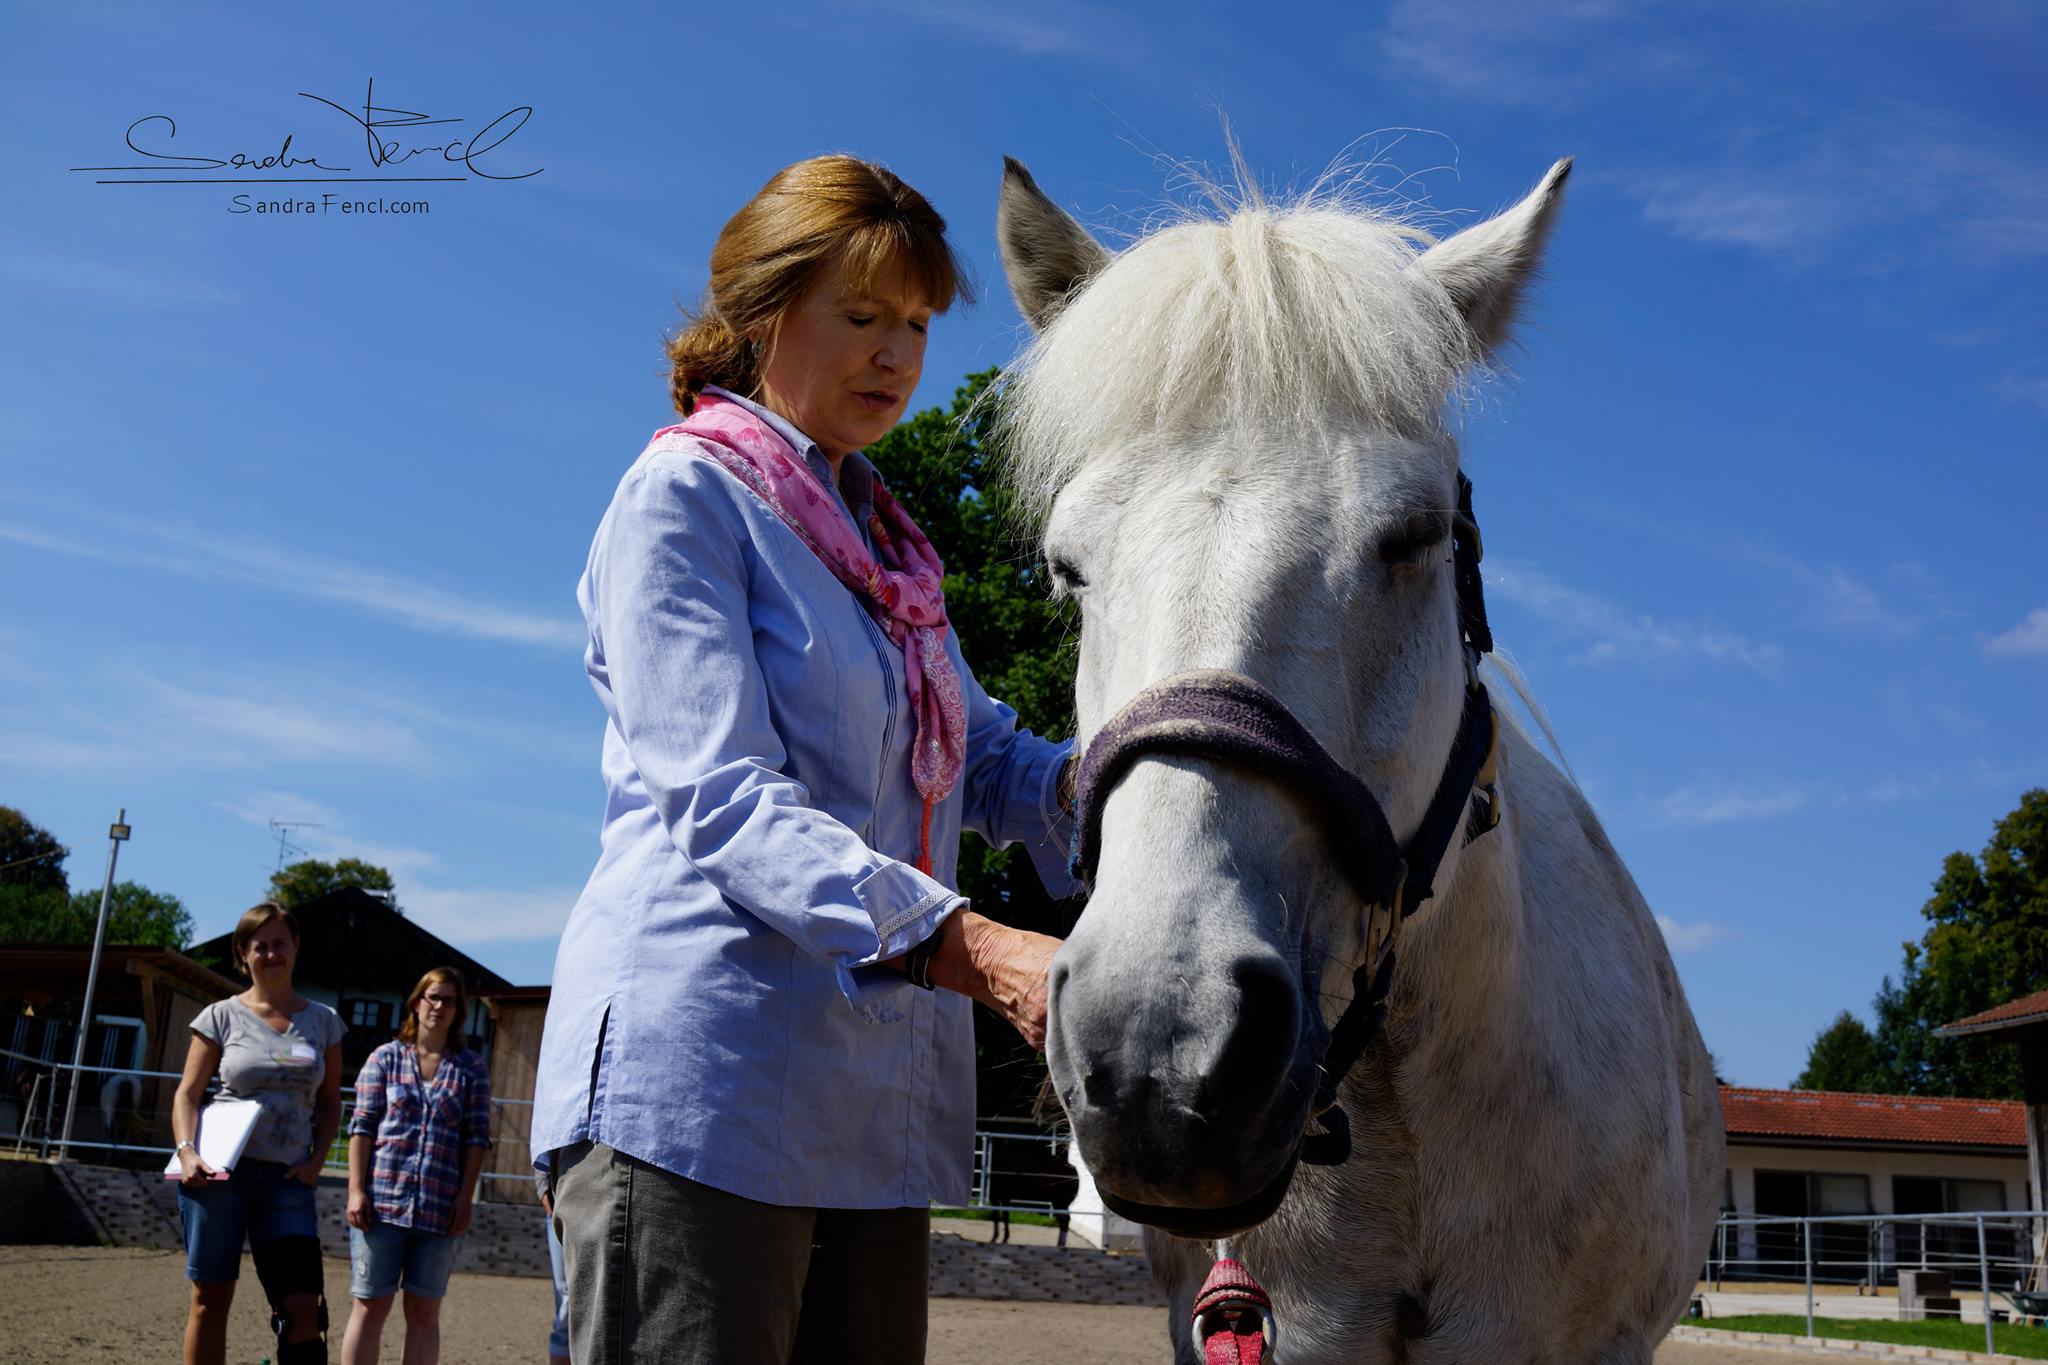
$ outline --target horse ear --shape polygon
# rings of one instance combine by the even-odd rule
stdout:
[[[1511,209],[1452,236],[1421,254],[1416,263],[1448,291],[1481,347],[1486,353],[1494,350],[1506,339],[1528,284],[1537,271],[1562,198],[1563,186],[1573,164],[1569,157],[1556,162],[1533,191]]]
[[[1043,330],[1090,277],[1110,262],[1112,256],[1072,218],[1044,195],[1023,163],[1006,156],[997,223],[1000,257],[1019,311],[1035,330]]]

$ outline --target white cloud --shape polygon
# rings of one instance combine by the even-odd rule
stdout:
[[[1091,46],[1086,40],[1096,12],[1076,5],[1036,5],[1014,12],[997,6],[949,3],[945,0],[884,0],[869,7],[946,29],[970,41],[981,42],[1025,57],[1086,52]]]
[[[1781,663],[1781,652],[1776,645],[1754,643],[1737,634],[1702,625],[1662,619],[1628,609],[1605,597],[1561,583],[1530,564],[1488,557],[1487,590],[1589,641],[1585,659],[1602,662],[1619,658],[1700,657],[1739,665],[1768,675]]]
[[[248,543],[241,536],[210,535],[123,516],[44,508],[63,520],[101,523],[84,534],[21,520],[0,520],[0,539],[42,550],[211,581],[233,582],[352,606],[423,631],[558,649],[579,648],[585,639],[584,627],[565,616],[544,616],[472,598],[428,584],[346,563]]]
[[[1641,203],[1645,219],[1689,240],[1740,246],[1795,264],[1829,263],[1880,272],[1942,259],[1981,266],[2048,256],[2048,173],[2037,153],[1953,112],[1877,98],[1820,109],[1780,107],[1766,99],[1748,136],[1729,136],[1701,155],[1669,158],[1657,170],[1622,176],[1622,187]]]
[[[1768,780],[1745,782],[1708,781],[1685,785],[1659,796],[1643,798],[1635,807],[1638,814],[1651,823],[1682,829],[1774,819],[1805,813],[1841,812],[1962,794],[2006,791],[2037,780],[2043,764],[2039,755],[2022,754],[2009,761],[1959,760],[1940,770],[1918,774],[1847,776],[1821,782]]]
[[[2048,375],[2024,377],[2013,375],[2000,380],[1994,387],[1998,396],[2006,400],[2032,406],[2048,414]]]
[[[428,930],[467,951],[472,944],[559,938],[582,887],[522,888],[434,887],[416,879],[399,885],[398,900],[405,913]]]
[[[1655,809],[1662,823],[1686,828],[1775,818],[1798,811],[1811,803],[1816,794],[1810,789],[1785,786],[1767,787],[1735,786],[1686,786],[1670,792],[1655,802]]]
[[[144,266],[43,251],[16,243],[0,255],[0,276],[15,285],[40,291],[78,296],[121,307],[144,309],[238,304],[243,294],[156,264]]]
[[[2019,624],[1987,641],[1985,645],[1986,654],[1995,658],[2038,656],[2048,656],[2048,606],[2031,611]]]
[[[1612,40],[1612,21],[1628,12],[1618,0],[1398,0],[1378,38],[1378,58],[1464,97],[1499,103],[1554,105],[1668,63],[1673,55],[1648,46],[1590,48],[1584,40],[1589,28],[1600,26]]]
[[[1901,638],[1917,633],[1924,617],[1837,563],[1810,564],[1788,554],[1749,543],[1730,545],[1707,542],[1722,553],[1763,566],[1787,578],[1805,591],[1820,622],[1836,628]],[[1923,566],[1909,564],[1895,567],[1892,577],[1903,585],[1903,595],[1919,597],[1922,612],[1938,600]]]
[[[1656,914],[1655,919],[1670,952],[1675,954],[1696,952],[1711,944],[1730,937],[1730,931],[1723,925],[1709,921],[1682,924],[1662,914]]]
[[[1736,182],[1732,171],[1713,177],[1696,171],[1639,178],[1629,186],[1641,201],[1644,218],[1692,241],[1743,246],[1769,252],[1793,252],[1803,255],[1829,239],[1837,227],[1845,205],[1823,193],[1807,189],[1783,189]]]
[[[248,756],[268,762],[331,762],[375,755],[392,766],[416,769],[427,766],[428,745],[416,729],[373,711],[341,707],[284,695],[263,696],[252,689],[223,692],[190,689],[143,677],[136,683],[161,703],[162,719],[190,730],[193,726],[239,745]]]
[[[465,887],[436,884],[444,872],[444,860],[432,851],[367,839],[351,833],[347,815],[326,803],[282,791],[262,791],[215,806],[252,824],[269,828],[272,820],[295,822],[301,826],[290,831],[292,856],[322,859],[358,858],[392,872],[400,909],[424,928],[467,952],[477,944],[558,938],[581,887]]]

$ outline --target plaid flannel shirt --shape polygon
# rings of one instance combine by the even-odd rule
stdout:
[[[355,1107],[348,1132],[374,1139],[369,1196],[378,1221],[427,1233],[447,1234],[461,1187],[466,1149],[491,1146],[489,1076],[479,1053],[467,1049],[445,1055],[431,1082],[422,1080],[416,1047],[395,1040],[379,1046],[366,1061],[355,1082]]]

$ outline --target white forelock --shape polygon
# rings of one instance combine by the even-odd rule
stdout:
[[[1100,456],[1149,447],[1159,459],[1168,443],[1140,439],[1151,435],[1257,431],[1320,434],[1375,428],[1427,442],[1445,432],[1449,400],[1482,357],[1448,293],[1414,262],[1426,234],[1370,210],[1320,201],[1293,206],[1246,205],[1223,220],[1187,221],[1142,238],[1091,280],[1007,373],[1003,400],[1009,452],[1007,474],[1022,511],[1040,515],[1081,467]]]

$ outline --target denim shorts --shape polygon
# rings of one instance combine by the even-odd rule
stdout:
[[[179,1183],[178,1202],[187,1255],[187,1278],[202,1283],[234,1282],[238,1279],[244,1241],[252,1250],[282,1236],[318,1237],[314,1188],[284,1175],[288,1168],[282,1163],[245,1158],[234,1167],[228,1179],[195,1188]]]
[[[352,1277],[350,1293],[355,1299],[377,1299],[389,1297],[402,1287],[410,1297],[443,1298],[462,1237],[422,1232],[382,1222],[374,1222],[368,1232],[350,1227]]]

